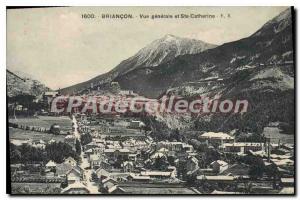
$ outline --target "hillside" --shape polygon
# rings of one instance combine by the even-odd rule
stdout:
[[[26,77],[22,77],[8,70],[6,70],[6,74],[7,92],[7,96],[10,97],[16,96],[22,94],[27,94],[29,95],[38,96],[42,95],[45,91],[49,91],[50,89],[43,84],[36,80],[31,79]]]

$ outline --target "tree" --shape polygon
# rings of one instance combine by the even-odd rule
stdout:
[[[167,159],[168,162],[171,166],[175,166],[175,157],[171,156],[168,156]]]
[[[250,167],[249,171],[249,175],[251,179],[257,179],[262,177],[264,172],[264,164],[263,160],[258,158],[255,163],[251,164]]]
[[[265,167],[265,173],[268,177],[269,178],[273,180],[273,187],[275,190],[276,186],[276,181],[279,176],[279,172],[275,164],[271,164],[271,165]]]
[[[61,188],[66,188],[68,186],[68,182],[67,175],[65,179],[61,184]]]
[[[80,157],[78,153],[73,150],[71,146],[65,143],[59,142],[58,143],[54,142],[55,143],[47,144],[45,148],[47,161],[52,160],[58,163],[62,163],[66,157],[73,157],[74,159],[78,161]]]
[[[197,178],[197,174],[195,173],[194,173],[190,175],[187,175],[187,184],[191,186],[194,186],[196,183]]]
[[[92,180],[95,182],[99,181],[98,180],[98,177],[96,173],[93,171],[91,175]]]
[[[81,144],[84,145],[88,144],[88,143],[92,142],[92,136],[88,133],[84,134],[82,134],[80,140],[81,138]]]
[[[58,124],[52,124],[50,127],[49,133],[50,132],[52,134],[59,135],[60,133],[60,128]]]
[[[20,161],[21,157],[21,153],[16,146],[17,145],[15,145],[11,143],[10,144],[10,159],[11,163],[18,163]]]
[[[166,162],[165,157],[157,157],[154,162],[154,163],[153,167],[158,170],[164,170],[166,169],[168,164]]]
[[[213,149],[207,148],[204,153],[204,158],[205,156],[204,161],[206,162],[206,166],[207,165],[216,160],[219,160],[220,158],[220,154],[217,150]]]
[[[187,162],[181,161],[180,160],[178,166],[177,171],[178,177],[179,177],[184,180],[186,179],[187,172],[186,163]]]
[[[252,182],[245,182],[244,184],[245,192],[246,194],[250,194],[252,191],[252,186],[253,188]]]
[[[20,163],[45,162],[49,162],[47,161],[52,160],[58,163],[62,163],[66,157],[73,157],[74,159],[78,161],[80,157],[72,148],[71,146],[65,143],[59,142],[58,143],[54,142],[55,143],[47,144],[44,150],[39,148],[33,147],[27,144],[23,144],[19,146],[16,146],[12,144],[10,144],[10,150],[11,162],[14,163]]]
[[[79,156],[81,153],[81,145],[79,141],[78,140],[77,138],[76,141],[75,146],[76,152]]]

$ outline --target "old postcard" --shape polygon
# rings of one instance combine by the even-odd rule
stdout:
[[[295,114],[294,7],[41,7],[21,8],[7,7],[7,66],[6,71],[7,83],[7,120],[8,194],[88,194],[111,195],[117,194],[172,195],[248,195],[256,194],[295,195]]]

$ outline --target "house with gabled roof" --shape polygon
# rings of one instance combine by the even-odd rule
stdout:
[[[47,171],[48,169],[49,171],[54,170],[56,169],[56,165],[58,165],[52,160],[50,160],[45,166]]]
[[[65,188],[63,189],[61,193],[64,194],[90,194],[90,192],[88,188],[83,183],[79,182],[75,182],[70,184]]]
[[[83,179],[83,170],[78,166],[76,166],[72,168],[67,174],[68,185],[69,184],[71,184],[75,182],[80,181]]]
[[[75,159],[71,157],[69,157],[65,159],[64,163],[70,164],[70,165],[74,167],[75,165],[76,167],[77,163]]]
[[[221,160],[217,160],[215,161],[214,161],[210,164],[214,172],[221,173],[226,170],[227,170],[229,165],[228,164],[227,162]]]
[[[74,167],[70,164],[68,163],[60,163],[62,164],[57,164],[56,169],[56,175],[59,177],[66,177],[67,173]]]

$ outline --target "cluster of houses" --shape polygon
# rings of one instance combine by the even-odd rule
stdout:
[[[97,135],[91,142],[83,147],[84,156],[87,161],[94,176],[94,182],[98,183],[99,192],[106,193],[127,193],[123,186],[125,184],[127,189],[129,184],[157,184],[163,182],[167,183],[180,184],[184,182],[178,174],[179,164],[183,162],[186,175],[191,176],[195,175],[197,184],[209,183],[213,184],[238,185],[237,187],[244,187],[245,180],[249,180],[249,165],[242,163],[231,163],[225,159],[215,160],[206,168],[201,168],[199,164],[199,157],[191,144],[175,141],[163,141],[155,142],[152,138],[148,136],[143,139],[129,138],[125,140],[113,140]],[[207,132],[199,135],[199,141],[211,145],[221,153],[226,154],[233,154],[239,156],[243,156],[251,154],[255,156],[259,156],[263,158],[266,166],[271,163],[276,165],[281,172],[290,172],[289,168],[294,165],[293,158],[293,146],[282,144],[274,144],[243,142],[235,142],[234,136],[226,133]],[[293,186],[293,174],[289,173],[285,173],[285,175],[280,181],[282,192],[286,191],[290,191]],[[286,155],[278,155],[270,152],[281,149]],[[228,191],[222,191],[214,190],[212,194],[227,193],[231,193]],[[159,159],[161,166],[155,165]],[[123,122],[118,122],[120,126]],[[170,157],[173,162],[169,162]],[[165,167],[163,163],[167,163]],[[136,128],[140,127],[137,124]]]
[[[59,179],[62,183],[61,194],[85,194],[98,193],[119,194],[130,193],[137,184],[141,187],[154,187],[159,184],[165,184],[169,187],[180,188],[186,192],[192,194],[206,193],[203,187],[208,185],[219,186],[208,193],[215,194],[229,194],[246,193],[249,183],[254,184],[253,189],[259,191],[262,187],[268,191],[275,192],[273,181],[263,177],[257,186],[249,176],[250,165],[240,162],[234,162],[226,157],[231,155],[242,157],[249,155],[262,158],[265,166],[275,165],[280,175],[276,193],[294,193],[294,148],[293,144],[241,142],[236,142],[234,135],[221,132],[206,132],[198,135],[198,141],[217,151],[222,156],[218,159],[214,160],[204,167],[200,164],[203,159],[191,144],[179,141],[156,141],[148,135],[140,137],[113,137],[109,134],[113,128],[128,129],[138,130],[145,126],[143,122],[136,120],[120,119],[116,120],[92,119],[84,115],[77,115],[78,130],[81,136],[89,133],[93,139],[88,143],[82,145],[81,160],[77,162],[71,157],[65,159],[63,163],[57,163],[50,161],[44,165],[46,177]],[[76,135],[66,135],[64,141],[75,149]],[[44,149],[45,141],[28,141],[28,143]],[[193,178],[193,190],[187,188],[188,183]],[[20,145],[16,140],[10,142]],[[264,182],[264,186],[258,185]]]

